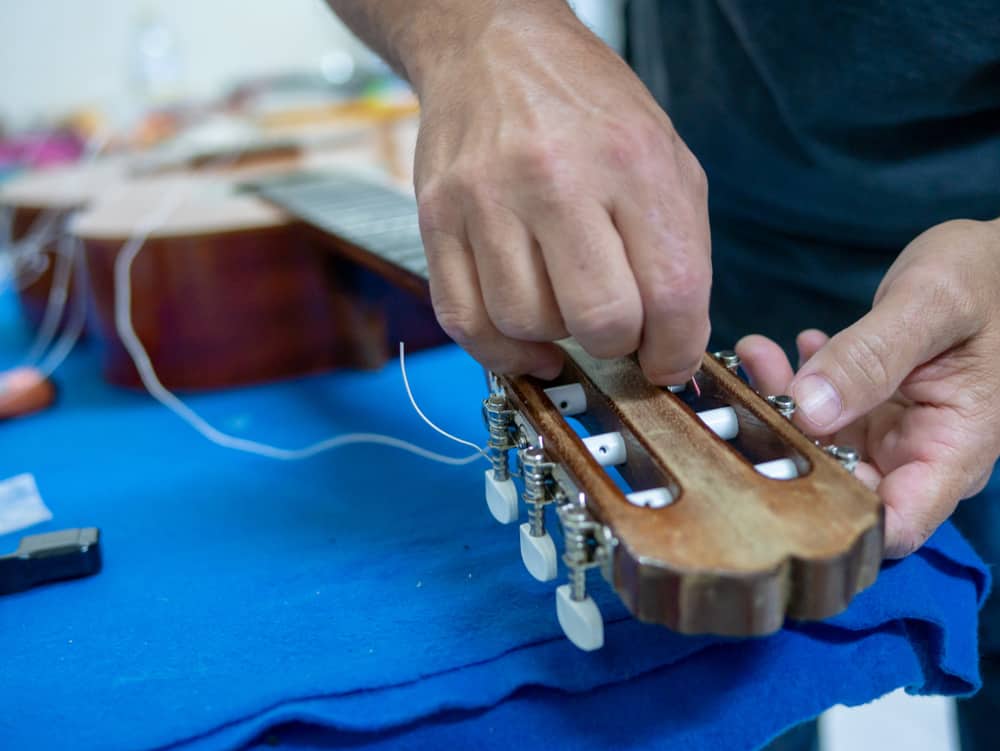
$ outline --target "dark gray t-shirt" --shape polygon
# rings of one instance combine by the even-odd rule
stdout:
[[[924,229],[951,218],[993,218],[1000,215],[1000,0],[630,0],[630,60],[709,173],[716,277],[713,293],[713,324],[719,337],[732,338],[753,329],[776,335],[787,345],[796,330],[813,324],[838,329],[866,311],[883,270],[906,244]]]

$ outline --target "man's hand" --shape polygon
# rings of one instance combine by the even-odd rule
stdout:
[[[896,260],[877,291],[871,313],[830,339],[816,329],[802,332],[797,339],[801,365],[796,375],[777,344],[757,335],[744,338],[736,347],[755,385],[762,393],[789,393],[799,405],[795,420],[808,434],[859,448],[865,461],[857,470],[858,477],[878,491],[886,506],[886,556],[902,557],[917,549],[952,512],[959,501],[982,490],[1000,453],[1000,220],[993,222],[953,221],[934,227],[915,239]]]
[[[434,306],[443,329],[485,366],[500,372],[555,377],[561,368],[561,353],[551,342],[572,335],[595,357],[614,357],[636,352],[649,379],[661,384],[683,383],[695,372],[709,337],[708,306],[711,272],[706,180],[700,165],[676,134],[670,121],[626,64],[578,21],[563,0],[433,0],[361,4],[356,0],[331,0],[331,4],[410,78],[419,94],[422,113],[415,172],[422,233],[427,252]]]

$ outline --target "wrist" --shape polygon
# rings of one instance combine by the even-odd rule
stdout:
[[[469,56],[492,47],[502,54],[504,40],[531,32],[541,32],[569,24],[583,27],[565,0],[516,0],[512,2],[491,2],[473,4],[461,1],[441,3],[446,7],[456,7],[453,11],[440,13],[416,12],[409,18],[401,19],[390,40],[403,72],[421,100],[428,91],[448,86],[467,64]]]

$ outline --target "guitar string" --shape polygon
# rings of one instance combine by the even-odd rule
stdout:
[[[0,205],[0,293],[5,292],[8,287],[13,286],[14,270],[11,248],[12,240],[12,222],[13,208]]]
[[[13,238],[13,208],[8,206],[9,212],[4,228],[3,246],[16,261],[19,257],[30,260],[41,255],[45,245],[59,236],[62,222],[57,221],[66,209],[51,207],[41,210],[30,226],[22,239],[15,242]],[[105,148],[109,144],[113,134],[111,129],[99,131],[84,141],[81,155],[73,166],[85,167],[98,160]],[[79,169],[63,181],[63,189],[70,191],[82,182],[86,173],[84,169]],[[35,147],[34,154],[25,158],[29,163],[44,147],[51,139],[44,139]],[[36,272],[36,276],[20,285],[19,289],[31,283],[46,269],[44,265],[40,270],[36,268],[30,269]]]
[[[169,215],[179,207],[184,198],[178,188],[165,197],[158,208],[151,212],[139,226],[139,230],[125,242],[117,255],[114,265],[114,310],[116,331],[138,372],[140,379],[150,396],[208,440],[221,447],[282,461],[304,460],[333,449],[350,445],[367,444],[381,445],[408,452],[428,460],[451,466],[467,465],[487,455],[482,448],[439,430],[420,410],[407,384],[407,389],[411,403],[427,424],[452,439],[476,447],[476,453],[463,457],[453,457],[441,454],[396,437],[377,433],[348,433],[335,436],[295,449],[284,448],[225,433],[211,424],[162,384],[157,375],[147,352],[134,329],[131,314],[131,267],[151,234],[168,220]],[[404,369],[404,382],[408,383]],[[401,367],[406,367],[401,359]]]
[[[59,338],[39,366],[42,378],[47,378],[59,368],[75,346],[83,332],[86,321],[87,297],[83,290],[87,288],[87,270],[81,241],[74,236],[67,234],[71,244],[70,249],[73,259],[73,277],[76,281],[75,293],[72,298],[74,306]]]
[[[63,233],[58,238],[55,255],[55,262],[52,266],[52,282],[41,322],[33,342],[25,358],[26,364],[35,365],[49,347],[56,335],[65,309],[69,291],[71,272],[74,265],[73,252],[76,248],[69,233]],[[39,250],[36,257],[44,257],[43,253]]]
[[[84,327],[86,302],[84,285],[76,285],[77,295],[85,298],[77,301],[77,307],[65,322],[62,333],[51,352],[42,360],[59,331],[68,298],[73,267],[77,265],[76,254],[80,252],[77,242],[66,230],[73,212],[52,208],[43,210],[34,220],[25,237],[18,241],[13,240],[13,207],[4,207],[3,236],[3,248],[11,266],[11,276],[16,289],[22,290],[39,278],[48,268],[49,262],[43,248],[52,241],[57,242],[53,275],[41,322],[22,364],[32,367],[38,365],[43,377],[48,377],[65,359],[81,335]],[[85,167],[98,159],[110,140],[111,130],[97,132],[84,143],[83,152],[77,164]],[[84,171],[80,169],[64,181],[63,188],[75,189],[83,179]],[[26,281],[18,275],[18,267],[24,268],[26,262],[36,274]],[[64,222],[58,219],[64,214]]]
[[[399,355],[400,369],[407,396],[413,408],[419,417],[430,427],[435,431],[445,437],[457,443],[473,448],[486,459],[490,460],[489,454],[482,448],[473,442],[463,439],[448,432],[441,428],[428,418],[419,406],[415,399],[411,389],[406,368],[405,359],[405,345],[403,341],[399,341]]]
[[[24,260],[20,258],[20,264],[16,263],[22,255],[27,257],[29,262],[43,256],[37,252],[48,236],[51,229],[51,210],[42,210],[32,223],[22,240],[15,242],[13,236],[13,222],[14,210],[13,206],[3,206],[0,224],[0,248],[9,261],[11,273],[10,277],[16,289],[20,290],[37,280],[47,268],[47,263],[27,265]],[[30,165],[55,137],[52,133],[38,140],[30,150],[22,156],[21,162]],[[20,277],[26,267],[35,274],[25,283]]]

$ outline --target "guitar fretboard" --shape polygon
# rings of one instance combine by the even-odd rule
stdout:
[[[413,197],[352,173],[331,171],[319,173],[300,173],[271,180],[256,182],[252,187],[261,197],[314,227],[352,244],[423,279],[427,279],[427,263],[420,235],[416,202]]]

